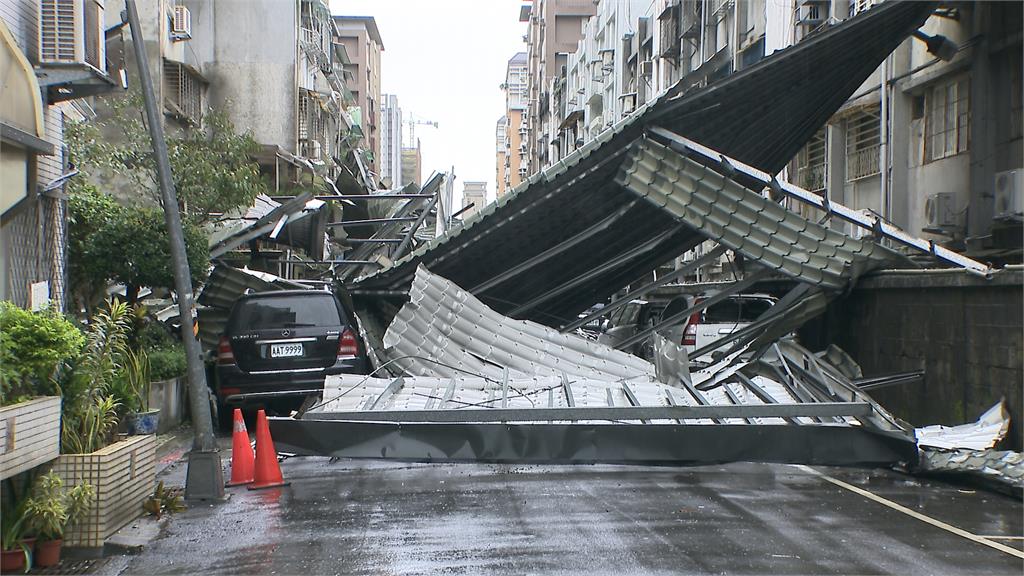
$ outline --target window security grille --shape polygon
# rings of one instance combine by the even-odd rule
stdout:
[[[970,121],[969,79],[963,78],[935,86],[926,95],[925,157],[928,162],[933,161],[959,154],[969,149]]]
[[[869,112],[860,113],[854,116],[848,121],[846,139],[846,178],[848,182],[880,174],[880,107],[875,107]]]
[[[168,61],[164,61],[165,96],[165,107],[177,116],[195,125],[201,125],[203,116],[203,96],[204,82],[200,77],[187,67],[179,63]]]

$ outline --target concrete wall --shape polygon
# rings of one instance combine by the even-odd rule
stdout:
[[[291,152],[296,152],[296,91],[297,31],[298,3],[275,0],[219,0],[213,4],[213,36],[215,43],[212,62],[202,69],[210,82],[209,97],[215,108],[226,112],[239,132],[251,131],[256,142],[277,144]]]
[[[926,370],[922,384],[899,385],[871,392],[873,397],[889,410],[917,426],[933,424],[955,425],[976,420],[982,412],[1005,396],[1012,416],[1008,445],[1019,451],[1024,443],[1022,382],[1024,377],[1024,273],[1020,267],[987,281],[961,272],[885,273],[862,280],[849,296],[833,302],[824,316],[801,331],[801,337],[814,350],[833,342],[848,352],[862,367],[866,377],[902,371]]]

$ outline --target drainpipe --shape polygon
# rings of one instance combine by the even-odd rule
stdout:
[[[701,17],[700,42],[700,61],[699,65],[704,65],[706,54],[706,41],[707,13],[709,5],[708,0],[699,0],[702,4]]]
[[[880,70],[880,147],[879,151],[880,185],[880,195],[879,214],[884,218],[889,219],[888,195],[889,181],[888,156],[888,137],[889,111],[888,107],[889,69],[889,58],[887,57]]]
[[[740,0],[733,0],[733,15],[732,38],[730,43],[732,47],[733,58],[732,67],[733,72],[738,71],[739,67],[739,14]]]

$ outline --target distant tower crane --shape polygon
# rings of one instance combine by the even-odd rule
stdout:
[[[433,121],[416,119],[410,114],[408,120],[404,121],[409,125],[409,137],[410,145],[414,147],[416,145],[415,130],[415,126],[418,125],[432,126],[437,129],[439,126],[437,121]]]

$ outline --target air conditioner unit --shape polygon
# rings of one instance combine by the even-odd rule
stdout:
[[[653,72],[653,63],[651,60],[641,61],[639,68],[639,72],[641,76],[651,76]]]
[[[928,196],[926,200],[925,210],[927,225],[924,231],[954,227],[959,225],[955,204],[955,196],[951,193],[936,193]]]
[[[38,35],[40,64],[86,64],[106,74],[105,34],[104,29],[104,8],[102,0],[39,0],[39,24]]]
[[[172,38],[176,40],[190,39],[192,37],[191,30],[191,17],[189,9],[185,6],[174,6],[174,11],[172,21]]]
[[[995,175],[994,189],[995,205],[995,219],[1009,219],[1020,218],[1024,213],[1024,170],[1019,169],[1010,171],[1000,172]]]

